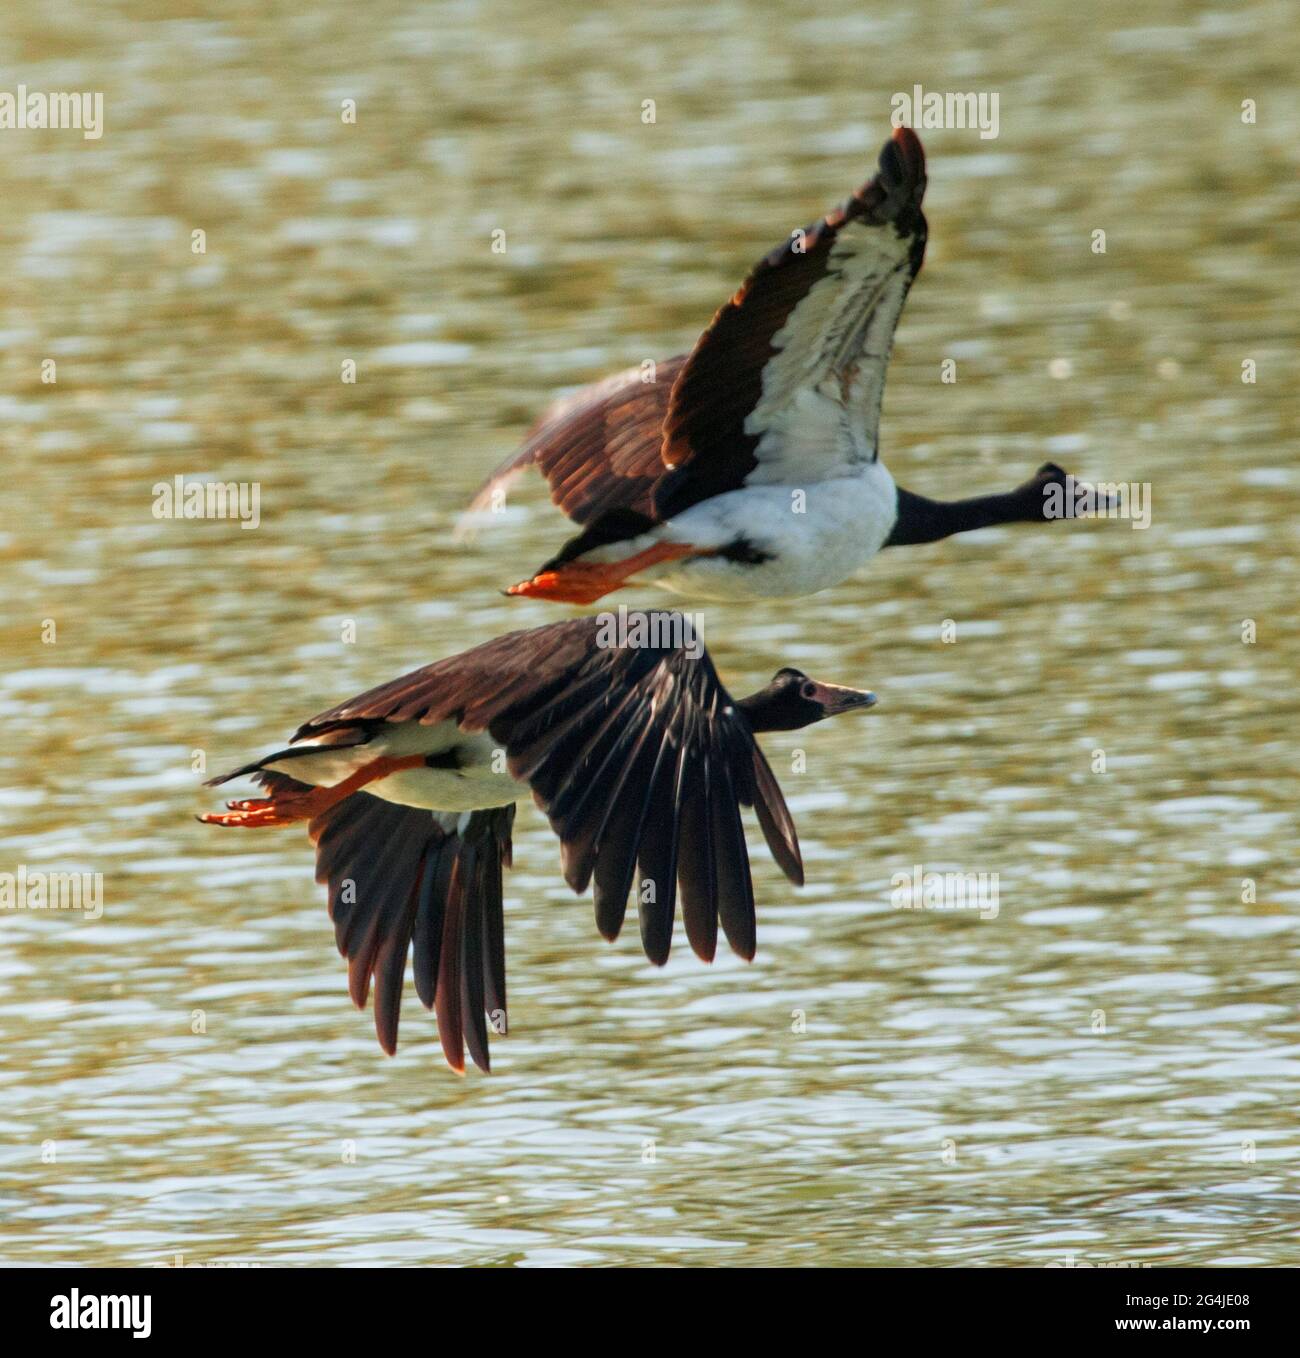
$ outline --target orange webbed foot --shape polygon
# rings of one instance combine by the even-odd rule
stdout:
[[[292,814],[291,801],[266,799],[229,800],[226,812],[205,813],[197,818],[203,823],[234,827],[261,827],[291,824],[302,817]]]
[[[659,563],[704,554],[692,544],[660,543],[621,561],[607,562],[569,561],[553,570],[542,571],[531,579],[512,586],[504,592],[509,596],[545,599],[549,601],[586,605],[630,584],[637,573]]]

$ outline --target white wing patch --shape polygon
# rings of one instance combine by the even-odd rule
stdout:
[[[842,227],[831,250],[828,271],[794,309],[771,343],[777,352],[763,370],[763,395],[744,423],[745,432],[758,438],[756,453],[759,465],[746,479],[746,484],[796,484],[853,474],[875,459],[882,396],[894,331],[912,279],[910,236],[899,237],[892,225],[871,225],[858,221]]]

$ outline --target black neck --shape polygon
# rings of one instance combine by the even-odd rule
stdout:
[[[1041,492],[1026,494],[1026,486],[1009,492],[948,502],[932,500],[899,487],[897,519],[885,546],[918,544],[936,541],[952,535],[1004,523],[1040,519],[1043,513]]]
[[[744,713],[753,732],[761,732],[773,729],[765,723],[771,704],[771,696],[767,688],[736,700],[736,708]]]
[[[753,732],[759,733],[796,728],[804,723],[793,710],[795,705],[788,690],[770,686],[736,701],[736,707],[744,713]]]

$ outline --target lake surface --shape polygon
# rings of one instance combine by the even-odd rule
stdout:
[[[1297,296],[1300,286],[1294,15],[1286,5],[917,6],[614,4],[566,20],[519,3],[379,4],[197,17],[190,5],[107,3],[4,16],[2,88],[102,90],[105,132],[0,130],[0,397],[7,483],[0,526],[0,870],[102,872],[104,916],[0,914],[0,1258],[9,1263],[796,1264],[1295,1263],[1300,1212],[1300,873],[1297,863]],[[398,1057],[378,1051],[370,1016],[353,1010],[302,831],[224,834],[192,820],[217,803],[200,778],[268,749],[309,714],[413,666],[564,613],[497,594],[548,556],[563,530],[534,484],[470,547],[449,538],[458,509],[556,391],[686,347],[759,254],[842,198],[871,172],[897,90],[998,92],[1000,132],[928,130],[930,251],[900,327],[881,430],[886,460],[903,485],[940,497],[1011,487],[1049,457],[1087,477],[1149,486],[1151,519],[1003,529],[882,557],[856,580],[811,599],[703,613],[709,647],[737,693],[786,664],[879,693],[877,712],[766,742],[801,828],[810,884],[795,892],[754,846],[760,954],[701,966],[680,938],[663,972],[643,961],[633,930],[611,948],[559,880],[557,845],[535,811],[521,814],[506,907],[513,1025],[488,1077],[445,1070],[432,1023],[409,989]],[[259,483],[260,526],[154,518],[154,485],[180,475]],[[997,916],[893,908],[891,881],[911,869],[998,874]]]

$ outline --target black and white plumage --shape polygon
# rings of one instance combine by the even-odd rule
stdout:
[[[687,354],[659,364],[650,383],[638,368],[586,388],[556,405],[477,495],[472,509],[485,510],[524,470],[535,466],[549,482],[553,503],[584,529],[511,594],[588,604],[635,579],[705,598],[797,597],[843,581],[884,546],[927,541],[995,523],[1045,520],[1044,489],[1066,475],[1050,463],[1012,492],[955,502],[932,501],[898,488],[879,458],[879,422],[888,360],[904,302],[924,259],[928,228],[921,206],[926,186],[925,157],[917,134],[901,127],[881,151],[878,172],[842,206],[763,257]]]
[[[730,698],[686,618],[674,613],[624,614],[620,633],[605,614],[512,633],[394,680],[326,711],[299,729],[288,746],[214,781],[253,775],[269,795],[240,801],[202,820],[229,826],[281,825],[305,819],[317,850],[317,878],[327,884],[339,950],[348,958],[351,997],[363,1006],[374,978],[376,1029],[385,1051],[396,1047],[402,980],[409,949],[419,998],[436,1010],[443,1049],[452,1068],[463,1069],[465,1044],[476,1064],[488,1069],[488,1025],[504,1030],[506,1007],[501,871],[510,864],[514,803],[532,795],[560,840],[563,877],[578,894],[592,886],[598,930],[608,939],[618,937],[634,881],[644,951],[658,965],[668,958],[678,897],[688,942],[701,959],[713,959],[719,925],[734,951],[750,959],[756,944],[755,909],[741,807],[752,807],[774,858],[792,882],[803,882],[798,836],[775,778],[754,737],[757,732],[799,727],[875,703],[867,692],[820,683],[793,669],[781,669],[767,687],[739,702]]]

